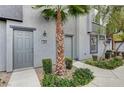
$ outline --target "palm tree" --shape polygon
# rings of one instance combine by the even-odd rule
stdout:
[[[56,74],[61,75],[63,75],[65,70],[64,67],[64,38],[63,25],[64,21],[66,21],[68,16],[75,16],[82,15],[88,13],[89,9],[89,6],[83,5],[37,5],[33,7],[36,8],[40,8],[41,10],[42,16],[47,20],[54,19],[56,22]]]

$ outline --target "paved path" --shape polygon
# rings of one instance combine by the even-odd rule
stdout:
[[[12,74],[12,75],[8,84],[8,87],[40,87],[40,84],[38,78],[34,69],[28,69],[26,70],[18,71],[14,71]]]
[[[94,72],[95,79],[94,77],[94,80],[89,84],[85,86],[87,87],[124,87],[124,66],[122,66],[114,70],[107,70],[99,68],[94,66],[88,65],[84,63],[78,62],[78,61],[73,64],[73,65],[79,68],[88,68],[93,72]]]

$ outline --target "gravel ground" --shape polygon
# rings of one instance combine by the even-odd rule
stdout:
[[[66,70],[64,75],[62,76],[59,77],[71,79],[72,77],[72,73],[75,71],[76,67],[74,67],[70,70]],[[37,68],[35,70],[37,74],[38,78],[41,83],[42,80],[44,75],[43,68],[41,67]],[[53,67],[53,73],[55,73],[55,64]]]
[[[6,87],[8,83],[11,76],[11,73],[4,72],[0,72],[0,87]]]
[[[43,71],[41,67],[37,67],[39,68],[35,68],[35,70],[39,80],[40,82],[43,78]]]

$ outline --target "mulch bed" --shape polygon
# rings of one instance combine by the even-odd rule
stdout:
[[[6,87],[10,79],[12,73],[2,72],[0,72],[0,87]]]

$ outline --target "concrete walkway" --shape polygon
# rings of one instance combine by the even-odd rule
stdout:
[[[124,66],[122,66],[114,70],[107,70],[99,68],[94,66],[88,65],[84,63],[78,62],[78,61],[73,64],[73,65],[77,67],[78,68],[88,68],[93,72],[95,73],[93,73],[95,77],[94,80],[89,84],[85,86],[87,87],[124,87]]]
[[[18,71],[14,71],[12,74],[12,75],[8,84],[8,87],[40,87],[40,84],[38,78],[34,69],[28,69],[26,70]]]

